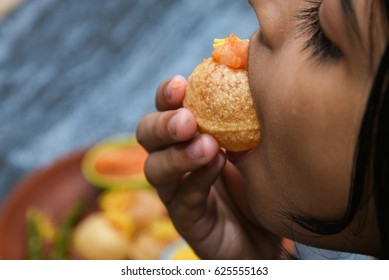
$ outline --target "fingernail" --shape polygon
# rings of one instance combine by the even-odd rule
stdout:
[[[165,95],[167,99],[171,99],[172,98],[172,94],[180,88],[182,84],[182,82],[178,76],[174,76],[171,80],[167,86],[165,91]]]
[[[175,136],[177,132],[177,117],[178,113],[176,113],[168,122],[167,126],[168,130],[169,131],[171,135]]]
[[[175,80],[173,80],[172,83],[172,89],[176,89],[180,88],[181,84],[181,81]]]

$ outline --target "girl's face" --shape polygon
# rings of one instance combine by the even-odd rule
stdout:
[[[363,243],[356,245],[359,241],[348,243],[353,237],[353,229],[349,228],[342,235],[320,238],[289,221],[284,214],[288,213],[309,217],[324,221],[338,220],[345,214],[348,202],[354,155],[359,129],[383,44],[378,27],[379,16],[374,17],[373,26],[377,33],[375,37],[370,37],[369,19],[373,10],[380,10],[375,0],[314,0],[310,1],[298,0],[251,0],[250,2],[256,13],[261,29],[251,37],[249,61],[249,75],[250,85],[257,112],[261,120],[262,138],[260,146],[245,156],[238,165],[248,180],[250,202],[257,220],[271,231],[316,246],[325,246],[331,242],[339,245],[336,250],[361,250],[372,254],[374,249],[365,250]],[[376,52],[371,51],[372,42]],[[376,227],[368,223],[370,229]],[[373,247],[380,246],[371,242]]]

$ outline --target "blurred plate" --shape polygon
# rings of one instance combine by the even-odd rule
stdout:
[[[23,180],[17,185],[6,199],[0,210],[0,259],[26,259],[26,231],[25,218],[26,212],[30,207],[35,207],[44,212],[49,213],[52,218],[54,223],[62,221],[69,212],[82,200],[86,203],[88,213],[96,208],[96,199],[98,195],[98,190],[90,185],[84,178],[81,171],[81,163],[86,150],[80,150],[62,158],[50,165],[34,172]]]

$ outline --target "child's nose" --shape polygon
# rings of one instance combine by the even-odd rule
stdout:
[[[283,0],[253,0],[251,1],[253,8],[254,8],[259,22],[260,28],[259,38],[261,39],[262,43],[266,45],[270,49],[274,51],[280,48],[283,44],[286,38],[288,30],[288,22],[290,22],[291,12],[290,12],[293,8],[291,2],[291,0],[287,1]]]

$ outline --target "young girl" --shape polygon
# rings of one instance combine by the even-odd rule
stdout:
[[[352,252],[383,258],[389,258],[389,72],[388,26],[389,16],[389,0],[250,0],[262,28],[251,37],[249,53],[249,82],[257,113],[261,123],[261,142],[258,147],[246,153],[235,154],[223,152],[211,136],[197,133],[196,121],[188,110],[181,108],[187,82],[181,75],[162,82],[156,93],[156,106],[159,111],[146,116],[140,121],[137,132],[138,140],[150,154],[145,165],[145,174],[166,205],[177,229],[202,259],[222,259],[281,258],[280,239],[284,237],[312,246],[333,250]]]

